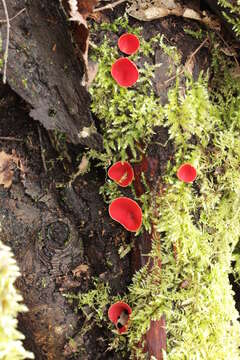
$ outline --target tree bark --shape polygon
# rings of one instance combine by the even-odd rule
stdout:
[[[10,36],[9,55],[7,67],[7,80],[12,89],[16,92],[32,107],[30,114],[33,119],[38,120],[48,129],[61,131],[66,134],[69,141],[75,144],[81,144],[98,149],[102,149],[102,140],[96,129],[89,109],[90,105],[90,97],[85,88],[81,85],[84,69],[82,61],[77,56],[71,38],[67,22],[60,9],[59,1],[37,0],[32,1],[16,0],[8,0],[7,5],[10,18],[15,16],[23,8],[27,9],[10,22]],[[3,42],[2,55],[3,60],[6,43],[6,25],[3,21],[0,29]],[[5,16],[3,8],[0,8],[0,19],[4,20]]]

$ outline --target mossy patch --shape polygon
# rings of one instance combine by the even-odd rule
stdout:
[[[131,326],[126,336],[127,342],[118,337],[108,346],[117,350],[129,349],[132,358],[145,359],[146,356],[138,346],[149,327],[151,320],[158,319],[165,313],[167,334],[167,358],[171,360],[198,359],[220,360],[225,359],[240,360],[239,342],[240,336],[240,326],[228,275],[232,272],[231,263],[238,256],[234,250],[239,241],[240,227],[240,102],[240,85],[238,79],[231,76],[235,64],[215,47],[212,52],[211,81],[201,75],[196,83],[190,78],[186,78],[184,93],[177,77],[175,86],[168,92],[168,103],[163,107],[152,89],[153,68],[145,63],[141,71],[141,80],[136,87],[129,89],[119,88],[110,75],[111,64],[118,56],[116,48],[112,48],[106,37],[94,55],[99,62],[99,71],[91,89],[92,99],[92,110],[99,119],[104,139],[105,153],[90,152],[89,156],[100,160],[100,164],[106,168],[112,161],[131,159],[135,162],[139,154],[138,147],[140,143],[142,152],[151,140],[155,125],[160,125],[168,128],[170,137],[174,143],[176,151],[173,165],[169,162],[163,180],[165,188],[164,194],[151,193],[148,188],[144,197],[146,220],[145,228],[154,227],[155,233],[151,255],[154,261],[160,258],[162,267],[154,266],[150,273],[146,266],[135,274],[128,292],[124,298],[132,307]],[[184,162],[191,162],[197,169],[198,175],[194,185],[181,183],[176,176],[177,168]],[[116,194],[117,188],[110,182],[100,191],[111,200]],[[155,211],[152,211],[150,198],[154,196]],[[144,54],[140,51],[133,59]],[[114,300],[109,295],[108,299],[109,303]],[[156,41],[162,46],[159,36]],[[83,305],[82,298],[79,294],[79,300]],[[173,253],[173,245],[176,249],[176,254]],[[168,55],[173,54],[168,48]],[[180,61],[176,56],[173,61]],[[182,287],[182,282],[188,285]]]
[[[230,24],[231,24],[233,29],[236,33],[239,38],[240,36],[240,4],[239,0],[232,1],[226,0],[218,0],[218,4],[222,6],[225,10],[222,11],[223,15],[229,23]]]

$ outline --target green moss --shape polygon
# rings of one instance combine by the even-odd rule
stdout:
[[[129,289],[129,302],[133,305],[132,326],[129,335],[129,348],[134,349],[149,327],[151,319],[159,319],[163,313],[166,315],[168,360],[194,359],[240,359],[239,345],[240,327],[228,275],[231,271],[232,253],[239,240],[240,228],[240,188],[239,179],[240,145],[239,117],[240,111],[232,117],[231,100],[238,109],[240,100],[239,94],[235,99],[237,85],[232,78],[232,88],[228,100],[229,106],[225,107],[222,102],[212,102],[208,92],[207,84],[201,79],[197,83],[187,82],[186,86],[187,90],[184,98],[177,87],[169,93],[169,102],[165,107],[166,125],[170,127],[170,134],[177,147],[177,152],[175,156],[176,166],[170,167],[164,178],[167,189],[163,196],[157,198],[158,204],[158,216],[153,219],[158,236],[155,240],[151,256],[156,260],[159,256],[158,250],[161,246],[161,270],[154,268],[151,274],[144,269],[136,274]],[[177,167],[184,161],[190,161],[198,168],[198,177],[195,186],[178,182],[175,175]],[[180,285],[186,279],[190,285],[182,290]],[[176,245],[177,259],[173,255],[173,245]],[[196,146],[190,141],[194,135]],[[136,348],[139,357],[141,359],[140,350]],[[219,88],[220,93],[224,89]]]
[[[239,0],[230,1],[226,0],[218,0],[218,4],[222,6],[227,11],[222,11],[223,15],[226,19],[232,26],[234,31],[236,32],[237,36],[240,36],[240,4]]]
[[[167,319],[168,343],[168,359],[222,359],[226,358],[239,359],[238,343],[239,331],[238,315],[234,307],[233,294],[227,277],[231,270],[232,253],[238,241],[240,231],[239,200],[239,166],[240,154],[239,139],[240,91],[239,82],[231,77],[232,65],[226,57],[220,57],[219,53],[214,53],[212,69],[214,73],[213,88],[211,93],[206,82],[201,77],[197,83],[188,80],[186,84],[186,94],[182,96],[178,86],[169,92],[169,103],[164,107],[165,123],[170,129],[170,135],[177,147],[175,167],[169,167],[164,179],[167,189],[166,193],[159,199],[159,217],[155,219],[155,225],[160,238],[156,240],[156,250],[161,244],[161,254],[162,268],[160,272],[155,268],[156,276],[143,271],[137,274],[130,289],[130,301],[139,305],[135,307],[132,319],[133,329],[130,334],[130,348],[144,334],[152,318],[158,318],[165,312]],[[197,192],[190,186],[178,182],[175,176],[176,170],[183,161],[191,161],[198,169]],[[183,290],[178,286],[186,279],[190,282],[189,288]],[[174,258],[172,251],[173,243],[177,248],[177,262]],[[159,288],[153,285],[157,277],[160,284]],[[153,249],[152,255],[155,259],[159,254]],[[143,308],[141,304],[149,304],[149,308]],[[194,137],[195,145],[190,141]]]
[[[208,100],[208,90],[206,86],[202,86],[203,81],[200,77],[199,82],[194,83],[190,80],[187,80],[186,85],[186,91],[187,95],[180,95],[178,86],[178,82],[175,88],[169,91],[168,98],[169,96],[169,102],[164,108],[165,122],[165,126],[169,127],[170,139],[173,139],[177,145],[182,145],[184,150],[192,136],[194,136],[201,140],[203,146],[207,145],[209,141],[209,133],[213,127],[213,126],[216,121],[217,111]]]
[[[185,33],[192,36],[194,38],[198,40],[203,40],[203,39],[205,36],[205,31],[204,33],[203,29],[198,29],[200,30],[195,31],[189,28],[185,27],[184,30]]]
[[[32,353],[26,351],[23,347],[22,341],[24,337],[17,329],[17,316],[19,312],[26,311],[26,307],[21,304],[22,298],[20,294],[16,290],[14,286],[14,282],[20,274],[17,265],[9,248],[0,242],[0,318],[0,359],[7,360],[34,359],[34,358]]]
[[[98,279],[94,279],[93,286],[94,284],[94,289],[89,291],[88,293],[82,293],[84,294],[79,293],[78,295],[72,294],[65,294],[64,296],[71,302],[75,302],[78,310],[82,310],[84,314],[89,320],[94,314],[94,320],[97,325],[101,327],[102,326],[102,322],[106,317],[106,307],[109,302],[109,298],[110,290],[109,286]]]
[[[141,71],[140,83],[133,89],[120,89],[110,77],[110,66],[117,57],[117,52],[106,39],[97,51],[100,61],[99,72],[91,90],[93,97],[92,109],[100,120],[104,138],[105,153],[91,155],[98,158],[105,168],[113,161],[127,159],[130,153],[133,158],[137,158],[139,143],[146,145],[150,142],[155,124],[168,127],[170,139],[174,142],[176,151],[173,165],[169,162],[163,180],[166,189],[163,195],[156,194],[147,189],[141,200],[143,205],[145,228],[150,231],[150,225],[154,223],[155,233],[151,255],[154,260],[161,260],[162,267],[154,266],[150,273],[145,267],[135,274],[125,298],[132,307],[131,326],[126,336],[128,340],[125,345],[131,352],[131,358],[145,359],[146,355],[139,349],[138,345],[153,319],[159,319],[165,313],[167,328],[167,358],[171,360],[193,360],[197,359],[216,360],[226,359],[240,360],[239,346],[240,328],[232,291],[228,276],[231,271],[231,261],[236,260],[236,270],[239,263],[238,252],[234,250],[239,241],[240,227],[240,188],[239,175],[240,153],[240,83],[231,76],[234,65],[229,57],[224,56],[215,46],[212,51],[211,82],[201,75],[196,83],[187,77],[183,91],[177,78],[175,87],[168,92],[168,104],[162,106],[152,91],[151,79],[153,68],[146,64]],[[190,162],[197,168],[198,176],[194,185],[179,182],[176,177],[177,168],[184,162]],[[165,52],[177,63],[180,59],[175,56],[175,50],[166,48]],[[115,197],[115,189],[108,185],[102,193]],[[109,348],[123,347],[123,343],[116,339]],[[187,287],[181,288],[182,282],[187,282]],[[176,249],[176,258],[173,252],[173,245]],[[136,56],[144,56],[141,52]],[[158,39],[160,46],[164,47]]]
[[[93,150],[89,150],[89,157],[98,159],[105,168],[113,161],[125,160],[131,157],[136,160],[139,153],[139,149],[145,148],[150,141],[154,131],[154,127],[163,123],[163,112],[161,107],[159,98],[156,97],[152,88],[152,79],[154,75],[155,66],[145,62],[139,70],[140,78],[136,85],[131,88],[120,88],[111,75],[111,66],[115,60],[119,57],[117,47],[112,47],[108,38],[106,34],[101,45],[93,49],[92,59],[99,63],[99,67],[97,75],[90,89],[93,100],[92,105],[92,111],[98,117],[103,134],[103,140],[105,153],[100,154]],[[141,45],[139,52],[129,57],[135,62],[144,57],[153,55],[154,51],[154,45],[158,44],[163,50],[172,60],[177,66],[180,61],[180,56],[175,47],[166,45],[163,36],[158,35],[147,42],[139,34]],[[113,28],[114,24],[106,24],[107,28]],[[128,28],[129,31],[134,32],[134,28]],[[118,26],[118,31],[121,31]]]
[[[124,195],[122,195],[118,185],[115,182],[108,179],[104,184],[104,185],[100,187],[99,192],[103,197],[103,198],[106,203],[110,203],[115,199]]]
[[[90,91],[94,99],[92,106],[92,110],[103,123],[104,129],[104,136],[103,138],[104,146],[107,156],[111,161],[124,160],[128,159],[128,150],[130,150],[134,158],[137,158],[136,144],[140,142],[148,143],[153,133],[153,126],[158,125],[161,119],[161,114],[158,113],[158,108],[155,101],[154,95],[147,82],[143,83],[138,92],[124,88],[120,88],[112,78],[109,70],[113,62],[117,59],[117,55],[112,48],[108,46],[104,54],[100,55],[102,64],[100,64],[96,81]],[[145,70],[148,70],[146,65]]]
[[[125,13],[124,15],[116,19],[112,22],[104,23],[104,22],[100,24],[94,23],[94,30],[96,31],[103,30],[109,33],[110,32],[116,33],[119,34],[119,32],[123,31],[130,32],[136,35],[139,35],[141,32],[141,27],[133,27],[129,26],[129,23],[127,14]]]

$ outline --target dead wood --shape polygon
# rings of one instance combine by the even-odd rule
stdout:
[[[41,122],[46,129],[57,130],[66,134],[69,141],[100,149],[102,145],[101,138],[96,129],[89,109],[90,103],[90,97],[87,91],[81,84],[84,70],[83,64],[76,55],[71,39],[66,18],[62,14],[58,1],[37,0],[25,2],[24,0],[9,0],[7,5],[10,19],[25,7],[27,9],[11,20],[9,49],[7,69],[7,81],[13,90],[21,96],[32,108],[30,112],[31,117]],[[3,42],[2,57],[4,56],[3,51],[6,46],[6,25],[3,20],[1,24],[0,33]],[[5,20],[4,8],[0,8],[0,19]]]

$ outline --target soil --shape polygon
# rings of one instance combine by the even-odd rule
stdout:
[[[19,315],[19,328],[26,336],[25,347],[34,352],[37,360],[56,359],[77,359],[81,360],[108,359],[124,360],[121,355],[107,351],[108,343],[113,334],[105,327],[90,326],[89,331],[82,335],[81,330],[86,321],[82,313],[77,313],[62,295],[66,292],[86,292],[93,287],[92,277],[98,277],[104,282],[109,282],[113,294],[122,294],[126,291],[134,272],[143,265],[146,257],[141,257],[141,253],[146,253],[149,243],[145,233],[138,238],[133,252],[120,259],[118,252],[120,246],[134,240],[129,233],[109,218],[107,206],[99,194],[99,188],[105,182],[105,172],[92,166],[90,172],[78,178],[70,185],[69,180],[77,168],[78,160],[86,149],[81,145],[73,145],[68,143],[55,132],[47,131],[37,121],[33,121],[29,116],[30,106],[6,85],[0,87],[0,149],[9,154],[14,150],[24,163],[26,170],[23,174],[15,167],[13,183],[10,189],[0,188],[0,220],[2,227],[0,239],[11,246],[21,270],[22,275],[17,284],[29,309],[28,313]],[[199,25],[189,20],[171,17],[163,20],[142,24],[144,28],[144,37],[148,39],[159,32],[164,33],[171,44],[178,44],[184,63],[191,52],[199,46],[199,42],[183,32],[183,26],[188,26],[196,30]],[[167,161],[173,159],[174,147],[168,140],[167,129],[156,128],[152,141],[147,150],[147,180],[151,188],[155,189],[156,184],[161,184],[161,177],[164,173]],[[209,55],[204,47],[197,55],[193,74],[195,76],[208,67]],[[153,81],[154,88],[164,104],[168,87],[161,87],[166,78],[157,72]],[[150,61],[161,62],[167,67],[169,59],[157,48],[155,55]],[[124,6],[120,6],[112,12],[105,12],[110,21],[123,14]],[[73,338],[78,346],[77,354],[69,345],[69,341]],[[96,42],[102,37],[100,32],[93,38]],[[140,25],[137,21],[131,19],[132,24]],[[44,171],[43,161],[46,165],[48,172]]]

